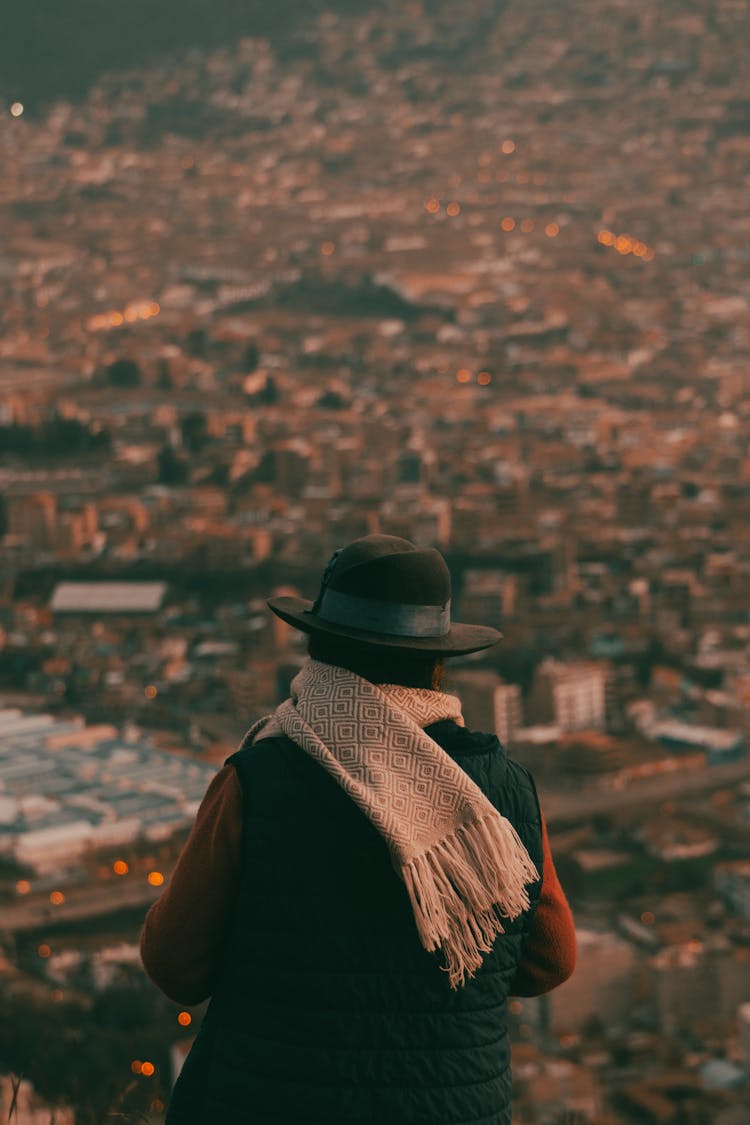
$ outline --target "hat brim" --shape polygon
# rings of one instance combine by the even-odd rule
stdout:
[[[502,633],[490,627],[457,623],[453,623],[449,633],[441,637],[406,637],[355,629],[324,620],[311,612],[312,601],[290,596],[277,596],[267,600],[267,604],[275,615],[304,633],[318,633],[334,636],[379,648],[406,650],[446,655],[464,655],[491,647],[502,638]]]

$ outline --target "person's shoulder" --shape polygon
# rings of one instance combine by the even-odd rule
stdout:
[[[233,766],[239,770],[251,761],[257,762],[267,757],[279,748],[279,744],[289,744],[290,740],[284,733],[277,733],[266,735],[261,731],[256,734],[252,727],[241,741],[236,751],[225,760],[224,764]]]
[[[494,733],[472,730],[460,725],[453,720],[443,720],[425,729],[430,736],[452,755],[463,757],[487,756],[496,780],[502,779],[513,787],[527,792],[534,805],[539,804],[535,781],[529,768],[509,755],[506,748]]]
[[[462,726],[452,719],[442,719],[426,727],[426,733],[444,749],[451,754],[457,754],[461,756],[473,756],[498,754],[504,756],[505,752],[496,735],[486,732],[474,731]]]

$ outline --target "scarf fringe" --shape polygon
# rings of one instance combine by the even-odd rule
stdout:
[[[526,886],[541,878],[512,824],[500,814],[496,813],[460,827],[403,866],[401,873],[408,892],[421,942],[428,951],[440,948],[444,955],[451,986],[454,990],[465,983],[466,976],[473,977],[499,934],[504,932],[501,918],[512,920],[530,907]]]

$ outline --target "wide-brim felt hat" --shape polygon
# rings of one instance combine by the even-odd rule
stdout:
[[[314,602],[294,596],[275,596],[267,600],[268,607],[281,619],[303,632],[329,635],[376,648],[407,650],[439,655],[462,655],[492,647],[503,635],[493,627],[451,622],[451,581],[449,569],[441,553],[434,548],[419,548],[407,540],[387,535],[370,535],[356,540],[334,553],[323,574],[320,591]]]

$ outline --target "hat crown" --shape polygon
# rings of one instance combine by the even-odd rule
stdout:
[[[396,604],[447,607],[451,596],[451,577],[446,563],[441,553],[433,548],[421,549],[408,541],[399,537],[374,534],[355,540],[334,555],[325,571],[317,606],[326,588],[357,597]]]

